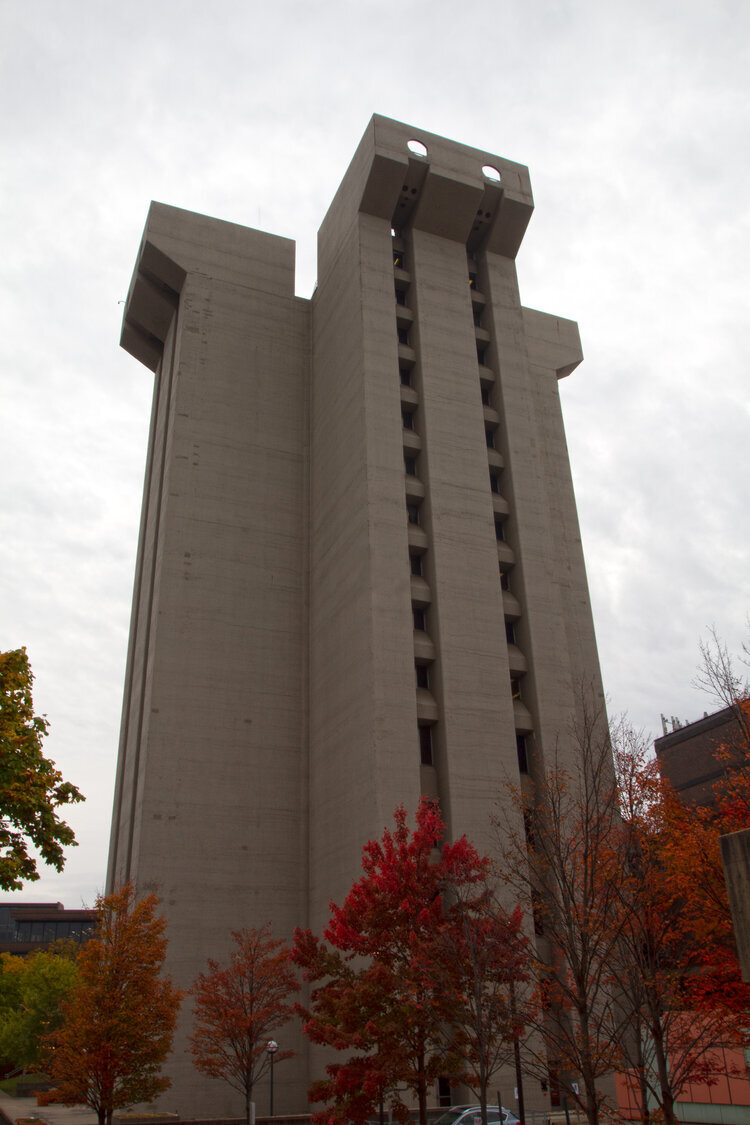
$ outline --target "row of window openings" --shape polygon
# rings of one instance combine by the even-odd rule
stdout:
[[[432,727],[428,725],[419,725],[420,761],[422,765],[434,765]],[[516,734],[516,747],[519,772],[523,774],[528,774],[528,753],[526,736],[522,734]],[[531,829],[533,838],[533,831],[529,822],[527,830]]]
[[[393,266],[397,269],[406,270],[406,257],[404,251],[394,249],[393,254]],[[478,292],[478,277],[477,272],[470,270],[468,275],[470,288]]]
[[[397,338],[400,345],[411,346],[410,335],[410,331],[409,327],[405,327],[397,324]],[[483,366],[487,366],[487,361],[489,349],[485,345],[477,344],[476,348],[478,365]]]
[[[418,526],[420,523],[420,504],[406,502],[408,522],[412,525]],[[505,541],[503,521],[500,517],[496,517],[494,522],[495,530],[495,537],[498,542]],[[407,475],[416,476],[416,459],[405,455],[404,460]],[[501,588],[508,589],[508,585],[503,585],[501,581]],[[500,572],[502,577],[504,572]]]

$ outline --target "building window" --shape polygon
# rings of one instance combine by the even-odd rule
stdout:
[[[495,524],[495,533],[497,541],[504,541],[504,536],[503,525],[502,520],[496,517],[494,522]]]
[[[524,774],[528,773],[528,764],[526,738],[523,734],[516,734],[516,740],[517,754],[519,771]]]
[[[420,759],[422,765],[433,765],[433,752],[431,732],[431,726],[419,725]]]
[[[441,1107],[451,1107],[451,1089],[450,1080],[446,1077],[441,1077],[437,1078],[438,1096],[438,1105]]]
[[[483,405],[488,406],[490,405],[490,388],[482,386],[481,389],[481,400]]]
[[[499,494],[499,483],[498,474],[494,473],[490,473],[490,481],[491,491],[496,494]]]
[[[396,288],[395,293],[395,297],[397,305],[402,306],[406,306],[406,292],[404,289]]]
[[[475,306],[473,308],[473,321],[475,326],[481,327],[482,317],[482,313],[483,311],[481,307]]]
[[[393,257],[393,262],[394,268],[405,269],[404,261],[405,263],[405,257],[403,252],[394,250]]]
[[[477,345],[477,357],[479,365],[485,366],[486,361],[486,348],[483,346]]]
[[[506,622],[505,625],[506,635],[506,639],[509,644],[515,644],[516,642],[514,626],[512,622]]]
[[[401,384],[405,386],[411,386],[411,369],[403,366],[399,367],[400,380]]]
[[[401,414],[402,416],[402,422],[403,428],[410,431],[414,429],[414,419],[413,412],[402,408]]]
[[[420,521],[419,518],[419,505],[407,504],[408,523],[415,525],[418,525]]]
[[[416,457],[410,455],[404,454],[404,465],[406,474],[410,476],[416,476],[417,472],[417,461]]]
[[[423,572],[422,555],[411,554],[410,557],[410,566],[411,574],[417,576],[422,576]]]
[[[488,449],[494,449],[495,445],[494,432],[491,430],[485,430],[486,438],[486,445]]]
[[[407,328],[398,327],[397,329],[398,343],[405,345],[409,345],[409,332]]]
[[[415,665],[416,679],[416,687],[429,690],[429,671],[427,665],[418,664]]]
[[[413,609],[413,626],[415,630],[425,631],[426,627],[425,611],[421,609]]]
[[[521,700],[521,688],[519,679],[512,679],[510,680],[512,699],[515,700]]]
[[[470,288],[475,289],[477,288],[477,273],[470,271],[469,274],[469,284]]]
[[[510,586],[508,573],[500,569],[500,583],[502,591],[510,591]]]

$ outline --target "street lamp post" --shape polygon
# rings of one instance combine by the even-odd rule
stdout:
[[[270,1063],[270,1117],[274,1117],[274,1056],[278,1049],[278,1043],[273,1040],[269,1040],[266,1046],[266,1050],[269,1057]]]

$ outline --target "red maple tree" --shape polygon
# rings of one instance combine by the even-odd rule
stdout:
[[[293,1010],[288,997],[300,988],[290,961],[290,954],[284,943],[271,937],[270,926],[260,930],[252,929],[233,932],[234,947],[228,965],[222,966],[212,959],[208,961],[209,973],[199,975],[191,992],[195,997],[194,1032],[190,1040],[194,1064],[202,1073],[225,1081],[244,1096],[246,1123],[251,1121],[251,1105],[254,1086],[269,1067],[267,1044],[275,1032],[291,1018]],[[275,1061],[291,1057],[292,1051],[276,1052]]]
[[[86,1104],[96,1112],[99,1125],[111,1125],[113,1110],[141,1102],[149,1102],[170,1086],[170,1080],[159,1073],[171,1046],[181,994],[161,973],[167,947],[166,922],[156,911],[158,900],[153,894],[137,901],[133,887],[129,884],[108,897],[99,896],[96,905],[98,914],[96,934],[81,951],[78,958],[78,982],[69,1001],[63,1003],[63,1025],[48,1038],[46,1068],[56,1087],[45,1096],[46,1102],[60,1102],[67,1105]]]
[[[347,1060],[328,1065],[327,1078],[312,1087],[310,1100],[332,1102],[331,1107],[315,1116],[322,1122],[363,1121],[379,1103],[387,1101],[398,1121],[407,1121],[410,1112],[401,1095],[406,1088],[417,1096],[421,1124],[426,1121],[427,1087],[438,1075],[461,1075],[466,1069],[450,1026],[459,1016],[458,992],[465,981],[447,962],[444,940],[457,918],[450,905],[460,892],[486,883],[489,864],[464,837],[437,850],[445,829],[435,804],[423,799],[418,807],[414,832],[410,832],[404,807],[396,808],[394,830],[385,830],[381,839],[364,845],[362,874],[340,907],[332,903],[330,920],[322,942],[308,930],[296,932],[293,958],[303,969],[304,979],[313,985],[308,1008],[298,1007],[305,1020],[304,1029],[311,1041],[351,1053]]]

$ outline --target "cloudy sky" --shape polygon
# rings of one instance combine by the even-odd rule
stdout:
[[[63,875],[48,874],[15,897],[90,904],[104,879],[152,376],[118,348],[119,317],[151,198],[296,239],[299,295],[313,291],[316,230],[371,114],[379,112],[529,165],[537,208],[517,261],[523,302],[579,321],[586,360],[561,388],[605,683],[613,713],[627,710],[636,725],[658,735],[661,711],[690,721],[712,705],[693,688],[698,642],[712,622],[735,650],[746,633],[750,536],[746,497],[750,417],[748,313],[750,282],[750,7],[746,0],[385,0],[216,0],[209,5],[188,0],[0,0],[2,244],[0,316],[0,648],[27,646],[36,676],[35,702],[52,723],[46,751],[89,798],[71,817],[80,841]]]

